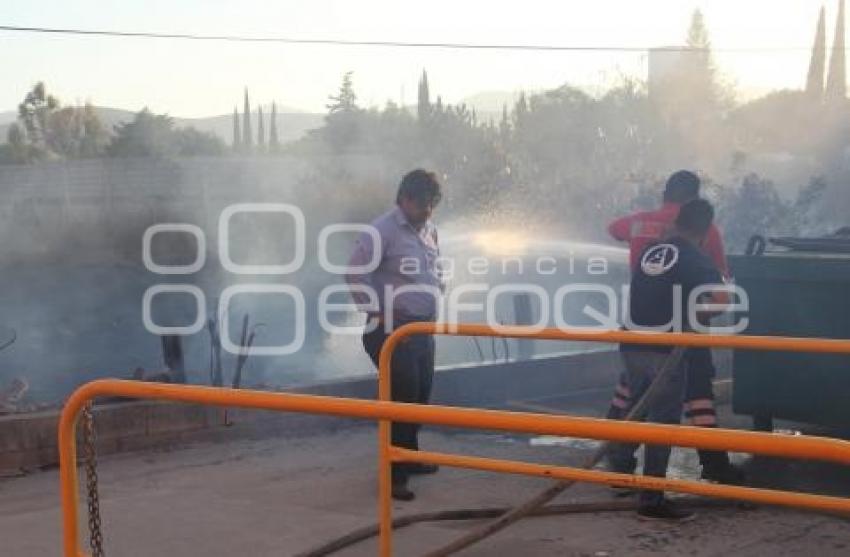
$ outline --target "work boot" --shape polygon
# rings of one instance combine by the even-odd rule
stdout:
[[[686,522],[694,519],[696,515],[694,512],[680,507],[668,499],[664,498],[656,504],[646,505],[640,506],[637,512],[640,519],[645,520],[659,520],[681,522]]]
[[[401,501],[411,501],[415,499],[415,495],[407,486],[406,482],[393,483],[391,493],[393,499]]]
[[[712,481],[719,483],[733,485],[741,485],[745,483],[746,479],[746,475],[741,468],[733,464],[728,463],[717,465],[706,465],[702,466],[701,479]]]
[[[620,485],[609,485],[610,490],[614,497],[621,498],[636,496],[640,489],[630,486]]]
[[[634,474],[637,467],[637,459],[633,456],[625,460],[619,460],[612,456],[610,451],[606,457],[607,463],[607,468],[609,471],[623,474]],[[635,488],[630,486],[614,485],[608,485],[616,497],[628,497],[634,495],[639,491]]]
[[[746,478],[743,470],[731,463],[727,453],[723,451],[700,451],[699,456],[702,467],[701,478],[707,480],[725,484],[738,485],[743,484]]]
[[[436,473],[439,469],[438,465],[426,463],[409,463],[406,468],[406,472],[409,474],[417,474],[421,475],[432,474]]]

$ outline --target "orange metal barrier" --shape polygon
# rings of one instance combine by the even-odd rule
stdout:
[[[615,474],[601,471],[543,467],[527,464],[405,450],[391,445],[391,420],[381,420],[379,424],[379,467],[380,547],[382,556],[390,556],[392,551],[391,541],[392,515],[390,470],[392,462],[423,462],[495,471],[547,476],[560,479],[613,484],[672,491],[831,511],[847,511],[848,500],[831,498],[830,502],[813,495],[721,485],[712,485],[691,481],[681,481]],[[417,322],[404,325],[393,332],[386,340],[379,357],[379,400],[391,400],[391,381],[390,364],[395,348],[408,337],[420,334],[467,336],[490,336],[552,340],[702,347],[850,354],[850,341],[835,339],[702,334],[690,333],[664,333],[547,328],[523,326],[492,326],[479,324]],[[677,426],[663,426],[665,433],[654,439],[644,438],[642,442],[792,457],[790,453],[774,453],[769,447],[785,446],[786,438],[778,438],[769,433],[759,433]],[[799,457],[821,460],[830,459],[818,450]],[[572,436],[623,441],[614,435],[606,438],[578,434]],[[732,448],[732,440],[745,442]],[[612,422],[629,427],[628,422]],[[847,442],[836,441],[835,448]],[[781,445],[773,445],[779,439]]]
[[[850,353],[850,341],[769,337],[707,336],[681,334],[571,331],[548,329],[541,331],[525,327],[500,328],[496,330],[481,325],[443,325],[415,323],[400,328],[389,337],[380,358],[380,401],[116,380],[100,380],[83,385],[72,394],[62,411],[59,428],[60,484],[63,519],[63,546],[66,557],[85,555],[79,545],[75,431],[78,415],[88,401],[100,396],[115,396],[167,400],[191,403],[331,415],[380,421],[379,459],[380,553],[386,557],[392,554],[391,530],[390,467],[392,461],[425,462],[476,469],[681,492],[850,514],[850,499],[614,473],[409,450],[390,446],[390,422],[397,421],[504,431],[556,435],[623,442],[663,444],[830,461],[850,465],[850,442],[827,438],[786,436],[755,432],[617,421],[598,419],[390,402],[389,365],[392,351],[405,337],[416,334],[490,335],[565,340],[590,340],[602,342],[632,342],[644,344],[669,344],[842,353]]]

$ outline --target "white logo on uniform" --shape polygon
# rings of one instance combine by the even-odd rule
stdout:
[[[679,251],[678,247],[672,244],[659,244],[652,247],[645,252],[641,259],[641,268],[646,275],[653,276],[658,276],[664,274],[674,266],[678,260],[679,255]]]

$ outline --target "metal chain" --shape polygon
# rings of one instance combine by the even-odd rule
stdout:
[[[86,477],[87,492],[88,522],[90,538],[91,557],[104,557],[99,501],[96,450],[96,435],[91,401],[84,407],[83,414],[84,423],[83,434],[83,439],[85,458],[84,462]]]

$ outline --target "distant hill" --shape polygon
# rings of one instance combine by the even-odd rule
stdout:
[[[282,108],[277,117],[277,124],[279,137],[281,142],[287,142],[296,140],[302,137],[308,130],[318,128],[323,124],[324,114],[302,112],[295,109]],[[193,127],[201,131],[213,133],[219,137],[229,145],[232,141],[232,114],[199,118],[184,118],[174,117],[175,127]],[[132,120],[135,111],[105,107],[95,107],[98,115],[106,128],[111,130],[113,126]],[[0,112],[0,143],[5,142],[8,126],[16,120],[18,114],[14,111]],[[270,107],[264,106],[265,122],[265,128],[268,134],[270,123]],[[257,118],[255,112],[252,116],[252,126],[256,134],[257,126]]]
[[[0,125],[7,125],[14,121],[17,117],[17,113],[13,111],[6,112],[0,112]]]
[[[507,106],[508,111],[510,112],[523,91],[515,91],[511,92],[505,91],[485,91],[463,98],[458,104],[465,104],[471,108],[475,108],[478,113],[497,113],[501,115],[503,106]],[[526,91],[526,96],[533,92]]]
[[[453,105],[466,104],[470,109],[475,108],[480,123],[491,119],[496,122],[500,119],[503,105],[507,106],[510,112],[522,91],[485,91],[464,98]],[[308,131],[322,126],[325,114],[305,112],[294,108],[280,107],[278,114],[278,133],[281,142],[288,142],[300,139]],[[181,127],[191,126],[201,131],[214,133],[229,145],[232,141],[232,114],[198,118],[182,118],[172,115],[176,126]],[[136,111],[107,107],[95,107],[99,117],[107,129],[111,130],[113,126],[132,119]],[[8,126],[17,119],[17,111],[0,112],[0,143],[5,142]],[[264,105],[265,129],[269,130],[270,105]],[[255,112],[252,116],[252,127],[256,134],[257,118]],[[412,114],[416,115],[416,106],[412,105],[407,108]]]
[[[300,139],[309,130],[321,127],[324,121],[325,114],[299,112],[279,112],[277,116],[277,127],[279,140],[284,143]],[[175,118],[175,125],[183,127],[190,126],[202,131],[214,133],[229,144],[232,142],[233,128],[232,114],[202,118]],[[270,112],[264,107],[265,130],[268,135],[270,125]],[[252,116],[252,128],[255,134],[258,128],[256,112]]]

